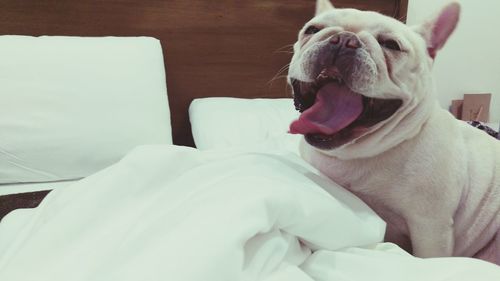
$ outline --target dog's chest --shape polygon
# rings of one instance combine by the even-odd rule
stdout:
[[[404,173],[401,168],[401,164],[390,159],[381,159],[377,158],[348,160],[342,160],[327,156],[312,149],[307,152],[304,158],[323,173],[337,183],[359,196],[364,196],[374,198],[380,197],[387,198],[389,194],[379,195],[385,191],[389,192],[395,184],[399,181],[398,177]]]
[[[387,223],[386,240],[387,241],[396,243],[407,250],[411,250],[411,245],[408,234],[408,228],[405,219],[401,216],[402,212],[400,204],[402,202],[400,197],[402,193],[395,190],[400,187],[400,183],[405,180],[404,172],[400,171],[401,165],[392,161],[377,159],[352,160],[346,161],[330,157],[314,151],[309,151],[304,157],[309,162],[327,176],[340,185],[352,192],[373,209]]]

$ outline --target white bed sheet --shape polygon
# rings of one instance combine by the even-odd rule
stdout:
[[[482,261],[462,258],[416,259],[391,244],[378,244],[384,235],[384,223],[362,202],[324,177],[293,153],[278,150],[245,152],[223,151],[205,151],[173,146],[149,146],[136,149],[119,163],[69,187],[51,192],[38,208],[29,210],[15,210],[0,223],[0,280],[18,281],[101,280],[181,280],[185,281],[226,280],[304,281],[319,280],[386,281],[399,280],[500,280],[500,267]]]
[[[48,182],[36,183],[10,184],[0,184],[0,196],[20,193],[33,192],[47,190],[52,190],[66,187],[76,182],[78,180],[73,180],[71,181]]]

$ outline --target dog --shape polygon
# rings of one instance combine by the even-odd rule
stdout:
[[[474,257],[500,264],[500,142],[483,132],[456,119],[438,105],[431,73],[434,60],[456,27],[459,20],[460,4],[453,2],[442,9],[440,13],[418,26],[408,26],[394,19],[375,12],[336,8],[327,0],[317,0],[316,15],[300,31],[289,68],[288,81],[293,91],[295,106],[301,113],[300,117],[290,125],[290,133],[304,135],[301,147],[301,156],[326,175],[359,197],[379,214],[387,223],[385,240],[396,244],[420,258],[456,256]]]

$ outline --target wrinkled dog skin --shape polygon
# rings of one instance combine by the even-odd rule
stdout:
[[[387,222],[386,240],[394,242],[419,257],[460,256],[477,257],[500,264],[500,142],[482,132],[455,119],[438,105],[431,75],[432,66],[436,56],[454,30],[459,20],[460,5],[452,2],[428,21],[418,26],[408,26],[396,20],[374,12],[335,8],[326,0],[318,0],[315,17],[304,26],[294,47],[294,53],[290,66],[288,80],[293,89],[296,108],[303,114],[290,125],[290,132],[305,135],[301,150],[303,157],[328,176],[364,200]]]

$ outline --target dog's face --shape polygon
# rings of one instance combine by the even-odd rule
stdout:
[[[306,141],[314,147],[332,155],[353,158],[378,154],[392,145],[377,143],[382,141],[399,142],[405,137],[387,138],[388,134],[400,134],[406,131],[397,129],[409,115],[423,120],[426,110],[417,108],[424,104],[429,107],[427,100],[431,99],[433,90],[431,75],[432,64],[437,51],[442,47],[457,24],[459,11],[459,4],[451,4],[432,20],[418,27],[410,27],[396,20],[377,13],[352,9],[336,9],[326,0],[318,0],[316,16],[303,27],[294,46],[294,53],[289,69],[288,80],[293,89],[296,108],[302,113],[299,119],[291,124],[290,132],[305,135]],[[425,122],[422,120],[416,120],[411,123]],[[369,149],[366,145],[379,147]]]

